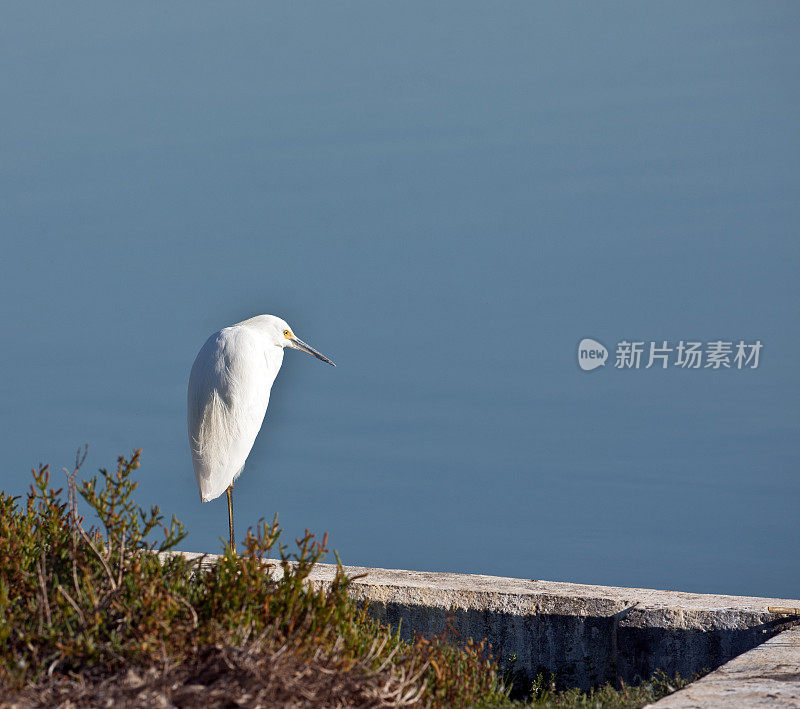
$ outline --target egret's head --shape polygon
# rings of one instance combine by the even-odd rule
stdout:
[[[281,332],[281,337],[283,338],[282,347],[288,347],[302,351],[312,355],[317,358],[335,367],[334,362],[304,342],[295,335],[288,324],[283,321],[283,328]]]
[[[260,315],[238,324],[257,327],[262,333],[266,334],[270,341],[277,346],[284,348],[288,347],[306,352],[335,367],[335,363],[320,353],[297,337],[286,321],[276,316],[268,315]]]

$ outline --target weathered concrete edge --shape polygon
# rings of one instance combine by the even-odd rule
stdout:
[[[800,627],[796,627],[778,634],[759,646],[733,659],[714,671],[683,689],[648,706],[655,709],[680,709],[738,707],[785,706],[800,707]]]
[[[566,683],[587,687],[598,682],[622,680],[632,684],[650,677],[656,669],[687,676],[717,667],[791,626],[791,620],[768,613],[768,606],[800,607],[800,601],[601,586],[474,575],[351,567],[344,567],[348,575],[367,575],[354,581],[350,592],[357,600],[368,601],[371,614],[383,623],[399,624],[406,638],[415,632],[430,635],[441,633],[449,621],[461,637],[488,638],[496,657],[505,664],[515,657],[514,668],[524,683],[542,669],[553,672]],[[336,566],[319,563],[308,580],[323,587],[334,579]],[[203,565],[215,564],[217,555],[183,554]]]
[[[770,606],[800,607],[800,600],[711,594],[697,594],[678,591],[605,586],[481,575],[344,566],[345,572],[351,576],[366,574],[353,583],[357,589],[406,589],[421,601],[449,608],[454,607],[450,600],[455,600],[461,607],[490,608],[499,605],[505,610],[510,609],[506,601],[513,597],[524,599],[555,597],[580,601],[595,601],[625,609],[635,606],[637,610],[672,610],[678,612],[748,612],[774,618],[766,609]],[[327,583],[334,579],[337,567],[333,564],[317,563],[309,577],[309,581]],[[202,561],[203,565],[215,564],[220,555],[189,552],[176,552],[191,560]],[[527,603],[510,606],[524,613],[544,609],[541,605],[533,606]]]

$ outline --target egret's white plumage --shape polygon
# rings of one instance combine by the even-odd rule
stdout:
[[[260,315],[223,329],[210,336],[197,355],[190,374],[188,392],[188,433],[194,469],[202,501],[206,502],[216,498],[228,489],[241,472],[261,426],[267,409],[271,388],[283,361],[283,348],[289,347],[307,352],[331,364],[332,362],[296,337],[288,324],[280,318],[270,315]]]

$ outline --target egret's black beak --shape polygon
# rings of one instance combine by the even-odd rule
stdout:
[[[335,367],[335,363],[298,338],[294,336],[291,341],[295,349],[303,351]]]

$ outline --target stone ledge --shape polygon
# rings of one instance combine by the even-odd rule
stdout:
[[[783,632],[755,648],[726,663],[718,669],[683,689],[649,706],[655,709],[681,709],[737,707],[800,707],[800,626]]]
[[[401,633],[408,638],[415,632],[428,635],[441,633],[449,619],[461,637],[488,638],[497,657],[505,664],[515,657],[514,669],[531,678],[540,670],[555,671],[564,682],[584,687],[600,682],[622,680],[630,685],[650,677],[657,669],[687,677],[703,670],[714,669],[790,627],[794,619],[773,615],[767,606],[800,606],[796,600],[701,594],[448,573],[345,567],[348,575],[367,574],[354,582],[350,592],[357,600],[368,601],[371,614],[382,622],[401,625]],[[336,566],[319,563],[308,580],[323,585],[332,582]],[[217,556],[183,553],[205,564],[214,564]]]

